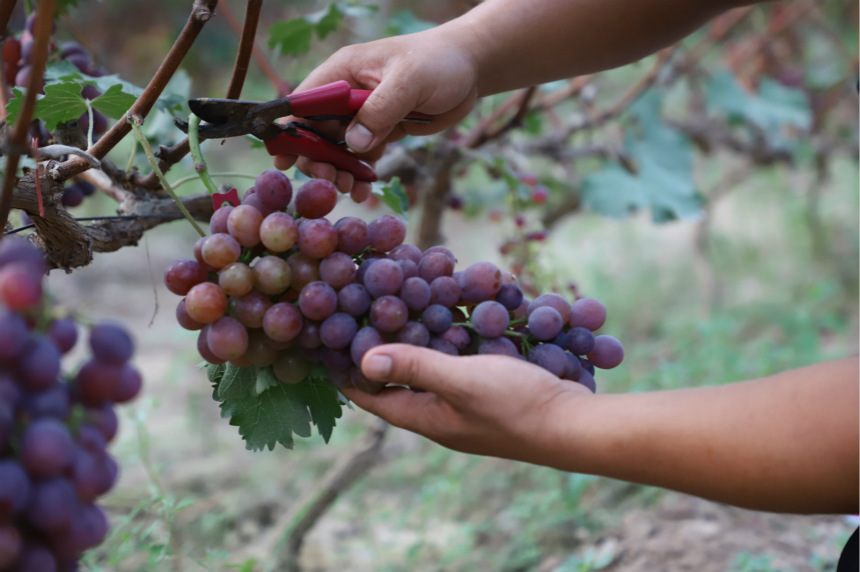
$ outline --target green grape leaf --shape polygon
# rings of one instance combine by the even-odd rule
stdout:
[[[435,23],[418,18],[412,10],[408,9],[402,9],[393,14],[389,19],[386,29],[386,34],[389,36],[409,34],[426,30],[435,27]]]
[[[268,44],[270,48],[276,48],[281,54],[295,56],[301,55],[309,51],[311,41],[313,36],[314,26],[305,19],[301,17],[277,22],[270,27],[269,33],[270,35]]]
[[[700,215],[703,198],[692,179],[693,149],[688,138],[662,120],[660,96],[655,92],[649,92],[631,107],[631,114],[636,123],[636,128],[628,129],[624,149],[636,166],[636,174],[631,173],[612,162],[604,168],[585,177],[582,187],[583,204],[589,209],[611,217],[625,217],[637,211],[650,209],[655,222],[663,222]]]
[[[387,184],[383,185],[379,194],[382,201],[398,215],[404,216],[409,208],[409,200],[404,188],[398,177],[394,177]]]
[[[81,95],[82,86],[75,82],[46,85],[44,96],[38,96],[34,113],[34,118],[42,119],[45,123],[48,130],[54,130],[58,123],[78,118],[87,111],[85,100]]]
[[[210,364],[206,363],[207,376],[209,381],[212,385],[217,387],[220,383],[222,379],[226,369],[226,365],[220,364]]]
[[[331,3],[328,8],[307,16],[308,21],[315,25],[315,32],[320,39],[323,39],[331,33],[337,30],[342,20],[344,15],[337,4]]]
[[[91,105],[98,110],[107,116],[114,119],[118,119],[122,117],[136,101],[136,97],[124,91],[122,86],[118,84],[114,84],[106,91],[92,101]]]
[[[733,119],[751,123],[759,127],[771,136],[775,136],[781,128],[789,126],[806,131],[810,128],[812,118],[808,100],[802,90],[788,88],[768,78],[764,78],[759,85],[758,93],[750,93],[744,90],[729,71],[723,70],[714,74],[706,86],[706,102],[709,110],[714,113],[724,114]]]
[[[281,384],[274,375],[271,368],[237,367],[229,364],[225,366],[210,366],[208,373],[210,380],[216,384],[222,417],[230,419],[230,424],[238,427],[248,449],[255,450],[273,449],[278,443],[287,448],[293,448],[294,442],[293,434],[302,437],[310,437],[312,433],[311,426],[315,425],[320,435],[328,443],[337,419],[342,416],[341,398],[331,382],[324,366],[318,364],[314,365],[309,375],[298,384]]]
[[[69,10],[78,6],[79,0],[58,0],[56,6],[56,15],[62,15],[68,13]]]

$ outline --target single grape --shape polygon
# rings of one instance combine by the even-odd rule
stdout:
[[[257,259],[252,268],[253,272],[256,289],[265,294],[272,295],[279,295],[285,292],[292,283],[293,274],[288,262],[277,256],[266,256]]]
[[[51,479],[37,482],[33,488],[31,499],[26,511],[26,517],[29,523],[44,532],[51,532],[60,530],[68,526],[75,512],[78,502],[74,486],[67,478],[56,477]]]
[[[373,220],[368,226],[368,230],[371,248],[376,251],[381,252],[388,252],[403,243],[406,235],[406,227],[404,221],[393,215],[383,215]]]
[[[596,393],[596,383],[593,374],[587,370],[583,369],[580,374],[580,376],[577,381],[585,387],[589,389],[592,393]]]
[[[300,252],[311,258],[320,259],[325,258],[335,251],[337,244],[337,233],[327,219],[320,218],[318,219],[306,219],[301,221],[298,228],[298,245]]]
[[[459,351],[455,345],[443,338],[434,337],[430,339],[429,347],[434,350],[450,355],[457,356],[459,355]]]
[[[278,303],[271,306],[265,313],[262,326],[264,331],[269,338],[278,342],[287,342],[293,340],[301,331],[303,319],[301,313],[294,305],[285,303]]]
[[[320,262],[319,270],[321,280],[327,282],[334,288],[338,290],[349,284],[355,280],[356,270],[356,265],[351,256],[342,252],[334,252]]]
[[[512,311],[516,310],[523,302],[524,296],[521,288],[516,283],[504,283],[501,287],[496,295],[495,300],[503,305],[507,310]]]
[[[9,361],[17,359],[21,351],[28,339],[28,328],[26,322],[22,316],[5,308],[0,307],[0,361]]]
[[[418,277],[418,265],[410,259],[404,259],[396,261],[398,265],[401,269],[405,280],[409,278]]]
[[[23,435],[20,447],[20,459],[23,467],[31,477],[39,479],[47,479],[58,475],[62,470],[71,465],[74,445],[71,435],[66,427],[61,421],[51,418],[37,419],[28,426]]]
[[[238,260],[241,254],[241,246],[237,240],[228,234],[224,233],[219,233],[209,236],[202,246],[202,256],[205,263],[215,269],[220,269]]]
[[[207,338],[208,330],[211,324],[206,324],[199,332],[196,345],[199,354],[205,361],[211,364],[217,364],[215,365],[226,363],[226,361],[219,358],[212,353],[208,346]]]
[[[593,377],[595,374],[595,366],[586,358],[578,357],[583,371],[588,371]]]
[[[578,357],[570,353],[565,353],[568,361],[568,369],[564,378],[573,381],[578,381],[582,375],[583,369]]]
[[[555,308],[548,306],[542,306],[532,311],[528,319],[528,326],[530,334],[540,340],[549,341],[556,337],[562,329],[563,321],[561,314]]]
[[[45,275],[47,268],[43,253],[35,246],[26,239],[15,236],[6,236],[0,243],[0,267],[4,267],[9,264],[17,262],[23,263],[31,267],[33,274],[40,275]]]
[[[253,247],[260,243],[260,231],[263,220],[263,216],[261,212],[252,206],[248,205],[240,205],[232,210],[229,214],[227,220],[227,229],[229,234],[243,247]]]
[[[431,304],[422,312],[421,321],[431,333],[440,334],[450,328],[453,321],[452,313],[450,309],[439,304]]]
[[[272,301],[262,293],[255,290],[240,298],[232,300],[232,303],[236,318],[244,325],[249,328],[261,328],[263,323],[263,317],[268,309],[273,305]]]
[[[422,256],[418,264],[418,276],[430,283],[439,277],[452,275],[455,265],[451,257],[447,256],[443,251],[428,251]]]
[[[46,389],[55,382],[60,372],[61,362],[61,354],[58,348],[48,337],[39,334],[29,337],[21,351],[17,365],[17,375],[19,383],[24,390],[35,391]]]
[[[485,338],[498,338],[506,331],[510,322],[508,311],[503,305],[495,301],[488,300],[480,303],[473,310],[471,316],[472,326],[479,335]]]
[[[333,183],[324,179],[315,178],[305,183],[296,191],[295,210],[301,216],[307,219],[318,219],[326,216],[333,210],[337,202],[337,191]]]
[[[237,359],[245,354],[248,347],[248,333],[245,327],[237,320],[233,318],[225,316],[210,325],[207,334],[207,344],[211,352],[219,358],[228,361]]]
[[[57,564],[56,560],[52,554],[46,547],[32,543],[25,543],[18,558],[13,567],[16,572],[57,572]]]
[[[568,349],[575,355],[580,356],[588,354],[594,347],[595,338],[592,332],[587,328],[579,326],[570,329],[567,333],[568,335]]]
[[[277,358],[279,352],[270,341],[263,331],[258,329],[248,331],[248,343],[246,352],[246,356],[253,366],[264,367],[273,364]]]
[[[77,390],[80,399],[84,404],[98,406],[112,399],[117,391],[123,366],[111,363],[107,363],[94,358],[85,362],[75,377]]]
[[[358,367],[351,367],[349,371],[349,379],[351,386],[365,393],[372,394],[379,393],[387,384],[367,379]]]
[[[378,330],[385,333],[395,332],[404,326],[408,320],[409,312],[407,306],[400,298],[390,295],[385,295],[375,300],[371,306],[370,313],[370,324]]]
[[[437,304],[451,308],[456,305],[460,298],[461,293],[458,281],[449,276],[439,276],[430,283],[431,293],[431,304]]]
[[[63,206],[73,208],[82,204],[84,197],[83,192],[76,184],[70,184],[64,188],[61,200]]]
[[[246,295],[253,289],[255,281],[255,273],[248,265],[240,262],[234,262],[224,267],[218,274],[218,284],[227,295],[233,297],[241,297]],[[283,265],[286,266],[285,260]]]
[[[210,218],[209,226],[211,235],[228,233],[228,220],[229,216],[235,207],[228,204],[222,206],[216,210]]]
[[[478,348],[478,354],[505,355],[518,358],[522,358],[515,344],[510,339],[503,337],[497,337],[499,338],[486,339],[482,341]]]
[[[587,355],[589,361],[596,367],[603,369],[611,369],[618,366],[623,361],[624,351],[621,342],[612,336],[608,335],[600,335],[595,337],[593,349]]]
[[[223,315],[227,308],[227,296],[223,290],[216,284],[207,282],[193,286],[186,296],[186,310],[189,316],[195,321],[199,323],[207,324],[215,321]]]
[[[362,284],[353,283],[345,285],[338,293],[338,309],[354,317],[358,317],[364,315],[370,308],[372,301],[371,297],[367,290]]]
[[[134,399],[140,392],[142,388],[142,378],[138,370],[132,365],[128,363],[122,366],[116,389],[111,400],[116,403],[126,403]]]
[[[22,466],[18,461],[10,459],[0,460],[0,516],[5,520],[21,512],[27,505],[31,489],[30,479]]]
[[[324,320],[321,325],[319,331],[320,341],[327,347],[331,349],[338,350],[349,347],[352,340],[358,330],[358,326],[355,318],[346,313],[340,312],[336,312]]]
[[[63,420],[69,415],[71,408],[71,402],[69,392],[66,386],[56,381],[52,386],[44,390],[27,394],[24,403],[24,407],[31,418],[35,419],[45,417],[52,417]]]
[[[366,326],[359,329],[356,333],[350,346],[350,355],[353,362],[356,366],[360,367],[363,356],[374,347],[384,344],[385,340],[379,330],[371,326]]]
[[[350,255],[358,254],[370,245],[370,240],[368,226],[363,220],[355,217],[345,217],[340,219],[335,223],[334,228],[337,234],[337,250]]]
[[[422,347],[426,347],[429,343],[430,339],[430,332],[423,323],[414,321],[408,321],[396,334],[396,342],[403,343]]]
[[[290,267],[292,276],[291,285],[293,289],[300,290],[307,284],[314,281],[320,280],[319,268],[320,260],[312,258],[300,252],[296,252],[288,257],[287,262]]]
[[[42,275],[31,265],[24,262],[12,262],[0,268],[0,300],[9,308],[16,311],[26,311],[36,308],[42,300]]]
[[[134,350],[134,344],[132,338],[122,326],[109,322],[102,322],[91,328],[89,340],[90,346],[95,357],[101,361],[113,364],[122,364],[130,359]]]
[[[293,217],[286,213],[282,212],[274,212],[265,217],[260,226],[259,232],[261,241],[268,251],[275,253],[279,253],[287,251],[295,245],[298,239],[298,227]]]
[[[77,340],[77,326],[73,318],[57,318],[50,323],[47,334],[62,354],[68,353],[74,346]]]
[[[282,211],[289,205],[292,198],[292,186],[290,180],[282,172],[272,169],[262,172],[257,178],[254,185],[255,193],[259,199],[265,206],[273,211]]]
[[[557,377],[562,378],[568,373],[569,369],[568,359],[564,350],[553,344],[544,343],[534,347],[529,353],[528,358],[529,361],[548,371]]]
[[[403,283],[403,274],[401,269],[397,262],[387,259],[379,259],[368,267],[363,277],[363,284],[373,298],[379,298],[383,296],[396,294],[400,290]]]
[[[607,314],[606,309],[602,302],[594,298],[582,298],[575,301],[571,306],[570,326],[575,327],[584,327],[593,332],[599,329],[605,322]]]
[[[568,323],[570,319],[571,305],[563,296],[553,293],[547,293],[539,296],[530,303],[527,310],[527,315],[531,315],[533,311],[540,307],[547,306],[551,307],[557,310],[562,319],[563,323]]]
[[[471,337],[467,329],[461,326],[452,326],[440,334],[440,337],[450,342],[461,352],[467,349],[471,344]]]
[[[279,354],[272,367],[273,372],[277,379],[283,383],[290,384],[298,383],[305,379],[310,372],[311,363],[297,351],[289,350]]]
[[[500,269],[495,265],[489,262],[478,262],[467,267],[459,277],[459,283],[461,290],[461,295],[463,300],[469,303],[478,302],[491,299],[498,293],[502,286]]]

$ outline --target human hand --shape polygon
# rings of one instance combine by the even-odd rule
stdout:
[[[359,406],[397,426],[420,434],[442,445],[457,451],[519,460],[550,466],[571,435],[565,433],[564,425],[574,403],[585,403],[593,394],[578,383],[562,380],[526,361],[499,355],[452,356],[428,349],[402,344],[386,344],[369,350],[362,360],[362,371],[368,379],[410,387],[388,387],[373,395],[351,388],[342,389],[343,393]],[[417,393],[408,388],[424,390]]]
[[[345,139],[348,147],[362,159],[372,164],[384,154],[386,144],[401,139],[407,135],[424,135],[440,132],[454,125],[467,115],[477,98],[477,71],[468,51],[445,26],[419,33],[389,38],[342,48],[309,75],[295,90],[302,91],[340,80],[346,80],[355,88],[374,90],[349,125],[331,122],[316,126],[337,139]],[[331,181],[343,193],[350,193],[360,203],[370,195],[370,183],[355,180],[350,173],[338,170],[332,165],[290,155],[275,156],[275,167],[283,171],[295,164],[306,175]],[[403,122],[403,118],[413,111],[436,115],[430,124]]]

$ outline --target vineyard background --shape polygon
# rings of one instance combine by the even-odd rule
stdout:
[[[610,309],[607,326],[627,347],[625,364],[598,377],[599,392],[638,391],[731,382],[858,352],[858,291],[857,5],[831,1],[779,3],[730,14],[672,51],[558,90],[571,89],[569,100],[530,114],[509,94],[486,99],[461,131],[464,137],[511,127],[451,160],[452,185],[436,193],[418,178],[405,187],[417,200],[408,213],[411,242],[430,241],[427,213],[436,210],[436,235],[459,256],[459,267],[483,259],[514,268],[538,289],[597,296]],[[304,570],[478,570],[562,572],[594,570],[801,571],[831,568],[853,526],[843,517],[802,517],[753,513],[646,487],[447,451],[411,434],[391,429],[371,455],[372,470],[352,484],[304,537],[297,565]],[[160,282],[164,267],[189,253],[197,236],[188,223],[176,222],[150,230],[139,246],[96,256],[93,263],[67,274],[55,270],[47,283],[61,301],[94,317],[119,317],[138,337],[137,363],[147,380],[142,396],[123,412],[120,435],[113,448],[122,468],[121,481],[105,502],[115,528],[107,543],[88,556],[84,570],[263,570],[285,557],[277,542],[331,469],[352,458],[380,426],[363,411],[347,411],[328,446],[317,438],[298,442],[294,451],[247,452],[237,434],[219,415],[196,354],[194,333],[180,329],[172,316],[176,299]],[[740,148],[713,139],[719,130],[688,131],[680,153],[692,156],[688,182],[695,191],[659,212],[657,200],[630,211],[622,184],[614,194],[577,195],[606,166],[636,178],[645,155],[627,157],[624,137],[656,102],[665,115],[660,128],[721,103],[729,112],[718,125],[741,129],[760,120],[764,137],[739,138]],[[186,19],[191,2],[82,2],[58,23],[58,37],[80,40],[109,69],[144,86]],[[324,2],[265,3],[258,45],[284,82],[292,86],[338,46],[443,21],[468,8],[469,2],[389,2],[370,13],[357,11],[323,39],[314,35],[305,54],[280,56],[266,46],[270,24],[330,8]],[[238,40],[228,23],[226,8],[241,18],[245,3],[225,0],[185,60],[186,88],[192,96],[220,96],[228,83]],[[212,170],[255,174],[272,166],[269,156],[238,141],[203,146]],[[574,113],[597,125],[554,144],[549,152],[526,152],[527,144],[557,132]],[[242,97],[267,100],[276,94],[269,79],[253,63]],[[332,217],[351,214],[367,219],[387,211],[386,204],[357,205],[343,199]],[[112,214],[117,204],[102,194],[75,210],[76,217]],[[153,141],[170,144],[178,134],[164,117],[153,117],[146,126]],[[550,193],[546,203],[534,202],[532,185],[510,176],[518,172],[535,175]],[[760,89],[764,79],[790,90],[768,99]],[[192,173],[188,159],[168,172],[172,182]],[[126,140],[113,153],[124,166],[132,146]],[[451,137],[434,141],[436,150],[463,143]],[[180,195],[203,191],[194,181],[179,188]],[[564,158],[558,149],[601,151]],[[547,238],[524,241],[525,233],[544,230]],[[19,8],[10,27],[20,29],[24,20]],[[619,104],[616,112],[597,123],[595,117]],[[695,57],[695,74],[687,69],[686,56]],[[525,214],[524,230],[514,223],[519,213]],[[694,79],[672,84],[674,74]],[[400,148],[413,152],[421,141]],[[696,104],[696,83],[704,100]]]

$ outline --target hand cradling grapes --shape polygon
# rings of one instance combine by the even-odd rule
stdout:
[[[581,298],[572,304],[554,292],[527,300],[513,275],[488,262],[479,262],[455,273],[456,257],[447,247],[435,246],[424,251],[404,243],[406,225],[394,215],[383,215],[367,223],[355,217],[343,217],[333,224],[324,217],[333,210],[338,196],[332,183],[315,178],[297,189],[293,212],[285,212],[293,196],[290,180],[277,170],[262,172],[239,206],[224,206],[216,211],[210,222],[211,235],[197,241],[193,259],[178,260],[164,272],[168,290],[183,297],[176,310],[177,321],[183,328],[199,331],[197,348],[207,363],[272,368],[277,379],[286,384],[301,383],[313,363],[324,364],[335,386],[352,386],[373,393],[383,386],[364,378],[359,367],[365,352],[378,345],[393,342],[423,346],[454,355],[499,354],[525,359],[564,379],[578,382],[595,392],[594,368],[613,368],[622,361],[623,347],[613,336],[593,334],[606,320],[606,307],[594,298]]]
[[[100,323],[91,328],[88,341],[92,354],[74,375],[63,374],[61,358],[75,346],[79,332],[74,319],[52,305],[43,293],[42,279],[47,267],[39,250],[23,239],[7,237],[0,243],[0,572],[59,572],[77,570],[80,554],[100,544],[108,532],[108,519],[94,501],[114,487],[119,467],[105,449],[119,428],[113,405],[133,399],[141,390],[141,376],[129,362],[133,352],[133,341],[124,329],[112,323]]]

